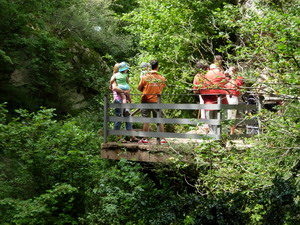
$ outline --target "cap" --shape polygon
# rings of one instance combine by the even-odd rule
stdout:
[[[129,69],[129,65],[125,62],[121,62],[119,66],[119,72],[121,72]]]

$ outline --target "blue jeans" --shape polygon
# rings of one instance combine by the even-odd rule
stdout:
[[[122,115],[122,111],[124,111],[120,108],[116,108],[115,111],[115,116],[121,117]],[[120,122],[115,122],[114,125],[114,130],[120,130],[122,123]],[[126,122],[126,130],[132,130],[132,124],[130,122]],[[120,104],[122,103],[121,100],[117,101],[119,100],[115,100],[114,103],[118,103]]]

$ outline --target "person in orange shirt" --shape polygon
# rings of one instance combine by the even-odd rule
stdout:
[[[158,95],[160,95],[166,85],[166,80],[162,75],[158,74],[158,62],[157,60],[153,60],[149,62],[152,70],[143,77],[142,78],[137,89],[143,93],[141,103],[157,103],[158,101]],[[155,117],[157,116],[158,110],[154,109],[143,109],[141,110],[143,118],[144,117],[150,117],[152,112],[152,116]],[[143,128],[144,133],[149,131],[149,123],[144,123]],[[147,139],[144,138],[140,140],[140,143],[148,143]],[[164,133],[164,128],[163,124],[160,124],[160,131]],[[166,139],[162,139],[160,143],[166,143]]]

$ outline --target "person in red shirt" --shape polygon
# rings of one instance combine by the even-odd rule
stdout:
[[[228,104],[226,97],[227,96],[225,95],[229,93],[225,90],[225,86],[228,82],[224,73],[214,64],[210,65],[210,69],[205,75],[203,79],[202,87],[200,87],[200,93],[203,99],[205,105],[206,104],[217,104],[218,102],[218,96],[222,96],[221,97],[222,104]],[[217,112],[219,111],[213,110],[205,110],[206,119],[216,119],[217,117]],[[218,128],[214,125],[209,125],[210,131],[212,133],[216,134],[216,128]]]
[[[158,101],[158,95],[160,95],[166,85],[166,80],[162,75],[158,74],[158,62],[157,60],[153,60],[149,62],[152,70],[143,77],[142,78],[137,89],[143,93],[141,103],[157,103]],[[153,118],[157,116],[158,110],[154,109],[143,109],[141,110],[143,118],[144,117],[150,117],[151,113],[152,113]],[[149,131],[149,123],[144,123],[143,128],[144,133]],[[163,124],[159,124],[161,133],[162,132],[164,132],[164,128]],[[144,138],[140,140],[140,143],[148,143],[147,139]],[[166,143],[166,139],[162,139],[160,143]]]
[[[226,96],[228,103],[229,104],[233,105],[237,105],[239,103],[238,98],[240,94],[240,90],[239,92],[240,87],[244,84],[243,79],[243,77],[239,76],[237,76],[237,72],[238,72],[237,68],[232,66],[225,72],[225,74],[228,80],[228,82],[225,87],[227,88],[229,93]],[[228,119],[232,119],[232,120],[236,119],[237,114],[237,110],[231,109],[233,110],[228,110]],[[236,125],[233,125],[230,130],[230,134],[233,135],[235,131],[236,127]]]

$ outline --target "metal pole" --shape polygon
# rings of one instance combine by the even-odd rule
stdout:
[[[107,143],[108,131],[108,97],[106,94],[104,97],[104,114],[103,129],[103,133],[104,143]]]
[[[161,118],[161,109],[158,109],[157,116],[157,118]],[[161,95],[156,96],[158,97],[157,105],[158,104],[162,103],[161,102]],[[161,132],[160,126],[162,125],[159,123],[157,125],[157,132]],[[157,144],[160,145],[161,143],[161,141],[160,137],[157,137]]]
[[[218,135],[217,139],[219,140],[221,139],[222,129],[221,124],[219,125],[217,125],[216,134]],[[221,123],[222,116],[222,112],[223,111],[219,110],[217,112],[217,118],[220,122]],[[220,107],[221,109],[222,101],[222,95],[218,95],[217,103]]]

